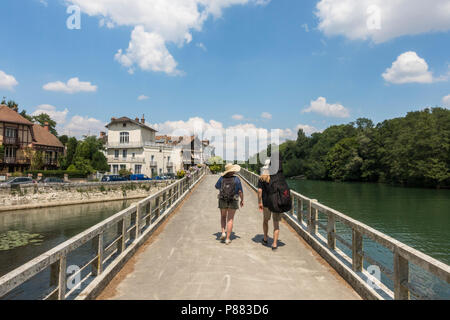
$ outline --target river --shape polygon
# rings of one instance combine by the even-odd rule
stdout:
[[[131,201],[118,201],[103,203],[98,203],[35,209],[6,212],[0,212],[0,277],[5,274],[63,242],[116,213],[128,207],[137,200]]]
[[[310,198],[314,199],[355,219],[414,248],[432,257],[450,265],[450,190],[442,190],[396,187],[383,184],[357,183],[346,183],[304,180],[289,180],[289,184],[292,189]],[[411,276],[427,294],[435,298],[441,298],[450,299],[450,289],[449,285],[421,272],[417,272],[417,268],[413,268]],[[393,270],[392,263],[392,256],[377,245],[366,241],[364,250]],[[351,231],[341,227],[347,239],[351,240]],[[346,252],[346,247],[338,246]],[[392,283],[388,282],[388,287],[392,287]]]

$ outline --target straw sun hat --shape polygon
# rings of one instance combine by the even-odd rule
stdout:
[[[236,173],[240,171],[241,169],[241,167],[240,166],[236,164],[237,165],[231,164],[227,164],[225,167],[225,172],[221,175],[223,176],[227,175],[229,173]]]

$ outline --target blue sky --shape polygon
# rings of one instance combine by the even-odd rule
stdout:
[[[14,100],[30,113],[45,110],[59,120],[59,132],[79,135],[86,133],[96,134],[112,116],[128,116],[132,118],[145,114],[147,121],[165,134],[179,126],[189,126],[189,119],[194,117],[208,125],[212,119],[224,128],[252,126],[265,129],[282,129],[284,138],[294,138],[300,125],[309,133],[322,130],[333,124],[349,123],[359,117],[367,117],[377,122],[431,106],[450,106],[449,64],[450,60],[450,0],[435,0],[433,4],[420,0],[401,0],[394,4],[387,0],[312,0],[308,1],[268,0],[173,0],[166,11],[157,12],[153,4],[167,4],[167,0],[130,0],[123,5],[124,0],[25,0],[5,0],[0,2],[0,37],[3,45],[0,54],[0,95]],[[67,29],[67,6],[74,4],[81,8],[81,29]],[[366,8],[375,3],[379,16],[367,14]],[[71,88],[76,92],[68,92],[67,81],[78,78]],[[372,30],[366,25],[367,19],[375,19]],[[137,100],[142,94],[149,99]],[[131,41],[135,51],[128,50]]]

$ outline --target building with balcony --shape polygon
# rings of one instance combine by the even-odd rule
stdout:
[[[64,154],[64,147],[57,137],[49,132],[48,124],[44,127],[33,123],[22,116],[15,110],[4,105],[0,105],[0,147],[1,151],[0,158],[0,173],[22,172],[29,169],[31,165],[31,158],[34,152],[39,151],[43,153],[44,157],[44,169],[55,169],[58,165],[58,158]]]
[[[128,170],[135,174],[145,174],[150,177],[170,173],[174,173],[183,167],[180,150],[171,142],[156,136],[156,130],[146,125],[144,115],[141,119],[137,118],[133,120],[127,117],[115,118],[111,118],[111,122],[106,126],[108,130],[108,134],[104,133],[101,135],[107,139],[106,150],[106,155],[110,169],[110,173],[116,174],[122,169]]]

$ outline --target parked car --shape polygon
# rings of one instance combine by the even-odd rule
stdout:
[[[119,175],[106,175],[102,177],[101,181],[104,182],[113,182],[124,181],[128,181],[128,179]]]
[[[38,181],[40,183],[67,183],[64,180],[64,179],[56,177],[47,177]]]
[[[147,175],[143,174],[133,174],[129,176],[129,180],[138,181],[148,181],[153,179],[151,177],[150,179]]]
[[[154,179],[152,180],[165,180],[160,176],[156,176],[152,178]]]
[[[12,177],[0,184],[0,186],[15,186],[23,184],[28,184],[36,182],[31,178],[27,177]]]

